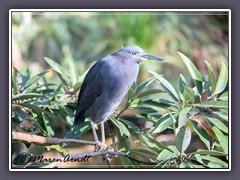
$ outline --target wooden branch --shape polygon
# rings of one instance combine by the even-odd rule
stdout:
[[[78,154],[67,155],[67,157],[65,157],[56,162],[54,162],[46,166],[42,167],[43,168],[52,168],[57,167],[63,162],[65,162],[77,160],[80,162],[84,161],[88,161],[89,158],[92,157],[102,156],[106,158],[113,155],[116,156],[123,156],[132,160],[143,164],[156,165],[156,163],[154,162],[145,162],[134,158],[129,155],[129,153],[125,153],[123,152],[106,149],[101,151],[93,152]],[[12,131],[12,140],[16,140],[23,141],[40,145],[60,144],[61,143],[75,143],[92,145],[96,145],[96,143],[92,141],[88,141],[75,139],[65,139],[55,138],[43,137],[38,135],[28,134],[30,133],[18,132]]]
[[[95,145],[97,144],[93,141],[90,141],[74,139],[65,139],[55,138],[45,137],[37,135],[30,134],[21,132],[12,132],[12,140],[16,140],[23,141],[36,144],[39,145],[49,145],[53,144],[55,145],[63,143],[73,143],[84,144],[91,145]]]
[[[67,162],[66,159],[69,161],[79,160],[80,162],[85,161],[89,161],[87,160],[91,157],[103,156],[110,155],[119,156],[123,156],[135,161],[144,164],[155,165],[158,163],[152,162],[147,162],[136,159],[132,157],[127,153],[120,152],[118,151],[114,151],[106,149],[106,150],[101,151],[93,152],[78,154],[73,154],[66,158],[67,157],[62,158],[60,161],[51,163],[52,164],[47,165],[41,168],[56,168],[63,162]]]

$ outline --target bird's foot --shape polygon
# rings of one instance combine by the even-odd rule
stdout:
[[[104,143],[102,143],[98,141],[97,143],[96,141],[95,151],[104,150],[105,150],[109,147]]]

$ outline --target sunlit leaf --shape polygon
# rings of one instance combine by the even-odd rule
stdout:
[[[181,111],[179,115],[178,125],[178,129],[179,129],[184,126],[185,126],[186,123],[188,119],[189,114],[188,114],[191,108],[192,107],[187,107],[182,110]]]
[[[167,147],[173,151],[165,150],[167,149],[162,150],[160,154],[158,155],[157,160],[160,161],[167,160],[169,159],[178,157],[180,154],[181,153],[177,150],[176,146],[171,145]]]
[[[181,93],[183,94],[184,86],[186,85],[186,81],[185,77],[181,74],[180,75],[180,79],[179,88]]]
[[[213,128],[212,128],[216,135],[218,140],[220,143],[225,153],[228,154],[228,140],[224,135],[218,128],[214,126]]]
[[[184,128],[183,126],[177,134],[175,140],[175,144],[180,153],[183,154],[188,147],[190,143],[191,139],[191,131],[189,127],[184,126]]]
[[[149,71],[150,73],[154,75],[155,78],[159,80],[161,85],[166,92],[176,101],[179,101],[179,98],[177,93],[172,85],[165,79],[160,75],[152,71]]]
[[[200,104],[194,104],[192,105],[196,107],[207,108],[228,108],[228,102],[226,101],[206,101]]]
[[[124,134],[129,137],[130,137],[130,132],[129,131],[124,124],[116,119],[115,117],[111,116],[110,119],[119,129],[121,136],[125,135]]]
[[[228,127],[223,123],[219,120],[215,118],[208,117],[207,119],[211,122],[217,127],[221,130],[226,133],[228,133]]]
[[[153,82],[155,78],[151,77],[141,83],[136,89],[136,90],[137,95],[139,93],[145,88]]]
[[[229,116],[228,118],[228,112],[224,112],[222,108],[221,111],[217,111],[213,112],[212,113],[213,116],[220,120],[223,120],[228,121]]]
[[[184,85],[183,88],[184,88],[183,93],[183,97],[184,95],[185,100],[188,100],[193,104],[195,101],[194,91],[192,90],[193,89]]]
[[[162,142],[158,141],[152,137],[151,136],[148,132],[147,134],[148,138],[152,141],[161,149],[165,149],[169,151],[173,152],[169,147]]]
[[[198,91],[199,95],[203,94],[202,93],[202,78],[200,73],[192,62],[192,61],[183,54],[179,52],[178,53],[182,59],[187,68],[190,73],[190,74],[193,79]]]
[[[223,101],[228,101],[229,97],[228,93],[229,95],[228,91],[224,93],[217,99],[219,99]]]
[[[132,122],[128,120],[123,119],[119,119],[119,121],[123,122],[129,129],[134,129],[132,130],[136,131],[140,128]]]
[[[76,67],[76,66],[73,61],[73,60],[69,62],[70,75],[72,84],[76,84],[77,83],[78,73]]]
[[[212,93],[215,95],[221,93],[225,88],[228,82],[228,70],[225,64],[224,63],[223,61],[222,64],[222,65],[220,73],[218,79],[216,86],[216,88],[214,92]]]
[[[222,152],[213,150],[207,150],[199,149],[194,152],[189,153],[192,154],[198,154],[205,155],[220,156],[227,156],[229,155]]]
[[[153,134],[162,132],[163,131],[167,129],[168,127],[169,129],[169,127],[172,122],[172,121],[169,114],[167,114],[165,115],[160,118],[155,126],[154,130],[152,132]]]
[[[140,93],[135,96],[136,98],[140,98],[146,96],[158,93],[162,93],[163,91],[159,89],[149,89],[151,90],[144,91]]]
[[[78,83],[74,84],[73,89],[74,89],[74,93],[75,95],[77,91],[78,92],[80,89],[82,85],[82,83],[80,82],[76,82]]]
[[[206,61],[205,62],[206,64],[208,69],[209,77],[211,85],[211,91],[214,92],[216,88],[216,80],[215,76],[213,72],[213,70],[211,66],[211,64]]]
[[[156,146],[156,143],[151,142],[149,138],[147,137],[145,136],[147,135],[141,134],[139,135],[140,139],[139,142],[143,145],[147,147],[148,148],[149,148],[155,152],[158,153],[162,150],[161,149],[157,144]]]
[[[12,99],[13,100],[23,100],[37,98],[46,98],[46,96],[41,94],[35,93],[28,93],[26,94],[18,94],[13,96]]]
[[[29,79],[27,79],[29,80],[25,83],[24,88],[26,88],[33,84],[34,83],[46,74],[48,71],[46,71],[41,73],[40,73],[36,75]]]
[[[210,156],[195,156],[197,161],[201,163],[202,164],[206,165],[207,167],[214,168],[221,168],[226,167],[224,168],[228,167],[228,163],[225,162],[218,158]]]
[[[65,75],[65,71],[62,67],[62,66],[59,65],[59,64],[47,57],[44,57],[45,60],[54,70],[60,74]]]

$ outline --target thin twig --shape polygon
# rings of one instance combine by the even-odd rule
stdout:
[[[118,119],[123,113],[125,111],[129,108],[133,100],[134,99],[130,99],[128,103],[126,104],[124,109],[120,111],[120,113],[114,118]]]
[[[128,109],[129,105],[126,105],[124,109],[121,111],[120,112],[116,117],[117,120],[122,114],[122,113]]]
[[[96,145],[96,142],[83,140],[73,139],[65,139],[55,138],[45,137],[37,135],[31,134],[20,132],[12,132],[12,140],[18,140],[23,141],[40,145],[60,144],[63,143],[76,143],[81,144]]]

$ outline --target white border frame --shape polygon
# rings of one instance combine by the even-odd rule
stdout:
[[[229,9],[10,9],[9,12],[9,171],[231,171],[231,10]],[[229,79],[229,90],[230,88],[229,95],[229,138],[229,168],[227,169],[73,169],[69,168],[63,169],[40,169],[42,168],[36,169],[14,169],[10,166],[12,166],[11,158],[11,121],[11,103],[12,105],[11,98],[11,79],[12,73],[11,68],[12,62],[11,64],[12,58],[12,43],[11,38],[12,34],[11,29],[12,31],[12,25],[11,16],[12,12],[29,12],[27,11],[42,12],[46,11],[53,12],[68,12],[72,11],[81,12],[117,12],[115,11],[122,12],[164,12],[168,11],[173,12],[189,12],[187,11],[194,12],[228,12],[229,21],[229,42],[228,40],[229,45],[228,49],[229,57],[228,61]]]

